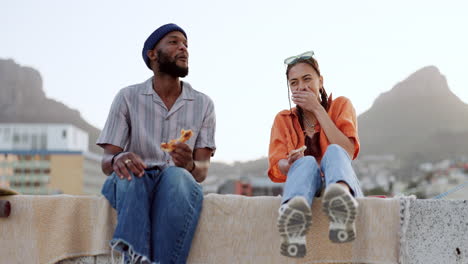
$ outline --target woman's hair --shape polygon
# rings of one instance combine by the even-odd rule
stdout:
[[[288,98],[290,98],[289,89],[289,80],[288,82],[289,73],[290,69],[296,65],[300,63],[305,63],[311,66],[316,71],[319,76],[321,76],[321,75],[318,63],[316,59],[312,57],[305,59],[299,59],[294,62],[295,63],[288,64],[286,71],[286,75],[288,84]],[[321,99],[321,104],[324,108],[327,112],[328,111],[329,105],[328,96],[323,86],[319,90],[320,95]]]

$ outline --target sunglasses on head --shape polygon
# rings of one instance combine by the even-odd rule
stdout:
[[[287,65],[293,64],[300,60],[302,60],[309,59],[313,57],[314,53],[313,51],[308,51],[301,54],[294,56],[289,57],[284,60],[284,64]]]

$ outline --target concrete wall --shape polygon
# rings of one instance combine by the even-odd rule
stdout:
[[[411,202],[409,211],[410,217],[408,224],[408,228],[405,235],[405,241],[402,245],[402,251],[405,255],[405,263],[412,264],[468,264],[468,200],[416,200]]]

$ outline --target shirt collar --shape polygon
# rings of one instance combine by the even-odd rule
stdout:
[[[182,81],[182,93],[180,96],[181,99],[186,100],[194,100],[194,91],[190,84],[186,82]],[[154,77],[151,77],[143,83],[144,88],[142,94],[145,95],[156,95],[157,97],[157,93],[154,91],[152,83]]]
[[[297,117],[297,114],[296,107],[291,108],[293,109],[287,109],[280,112],[280,116],[281,115],[285,116],[292,115]]]

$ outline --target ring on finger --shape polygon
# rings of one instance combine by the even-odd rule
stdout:
[[[133,161],[130,159],[128,159],[123,162],[126,164],[127,164]]]

